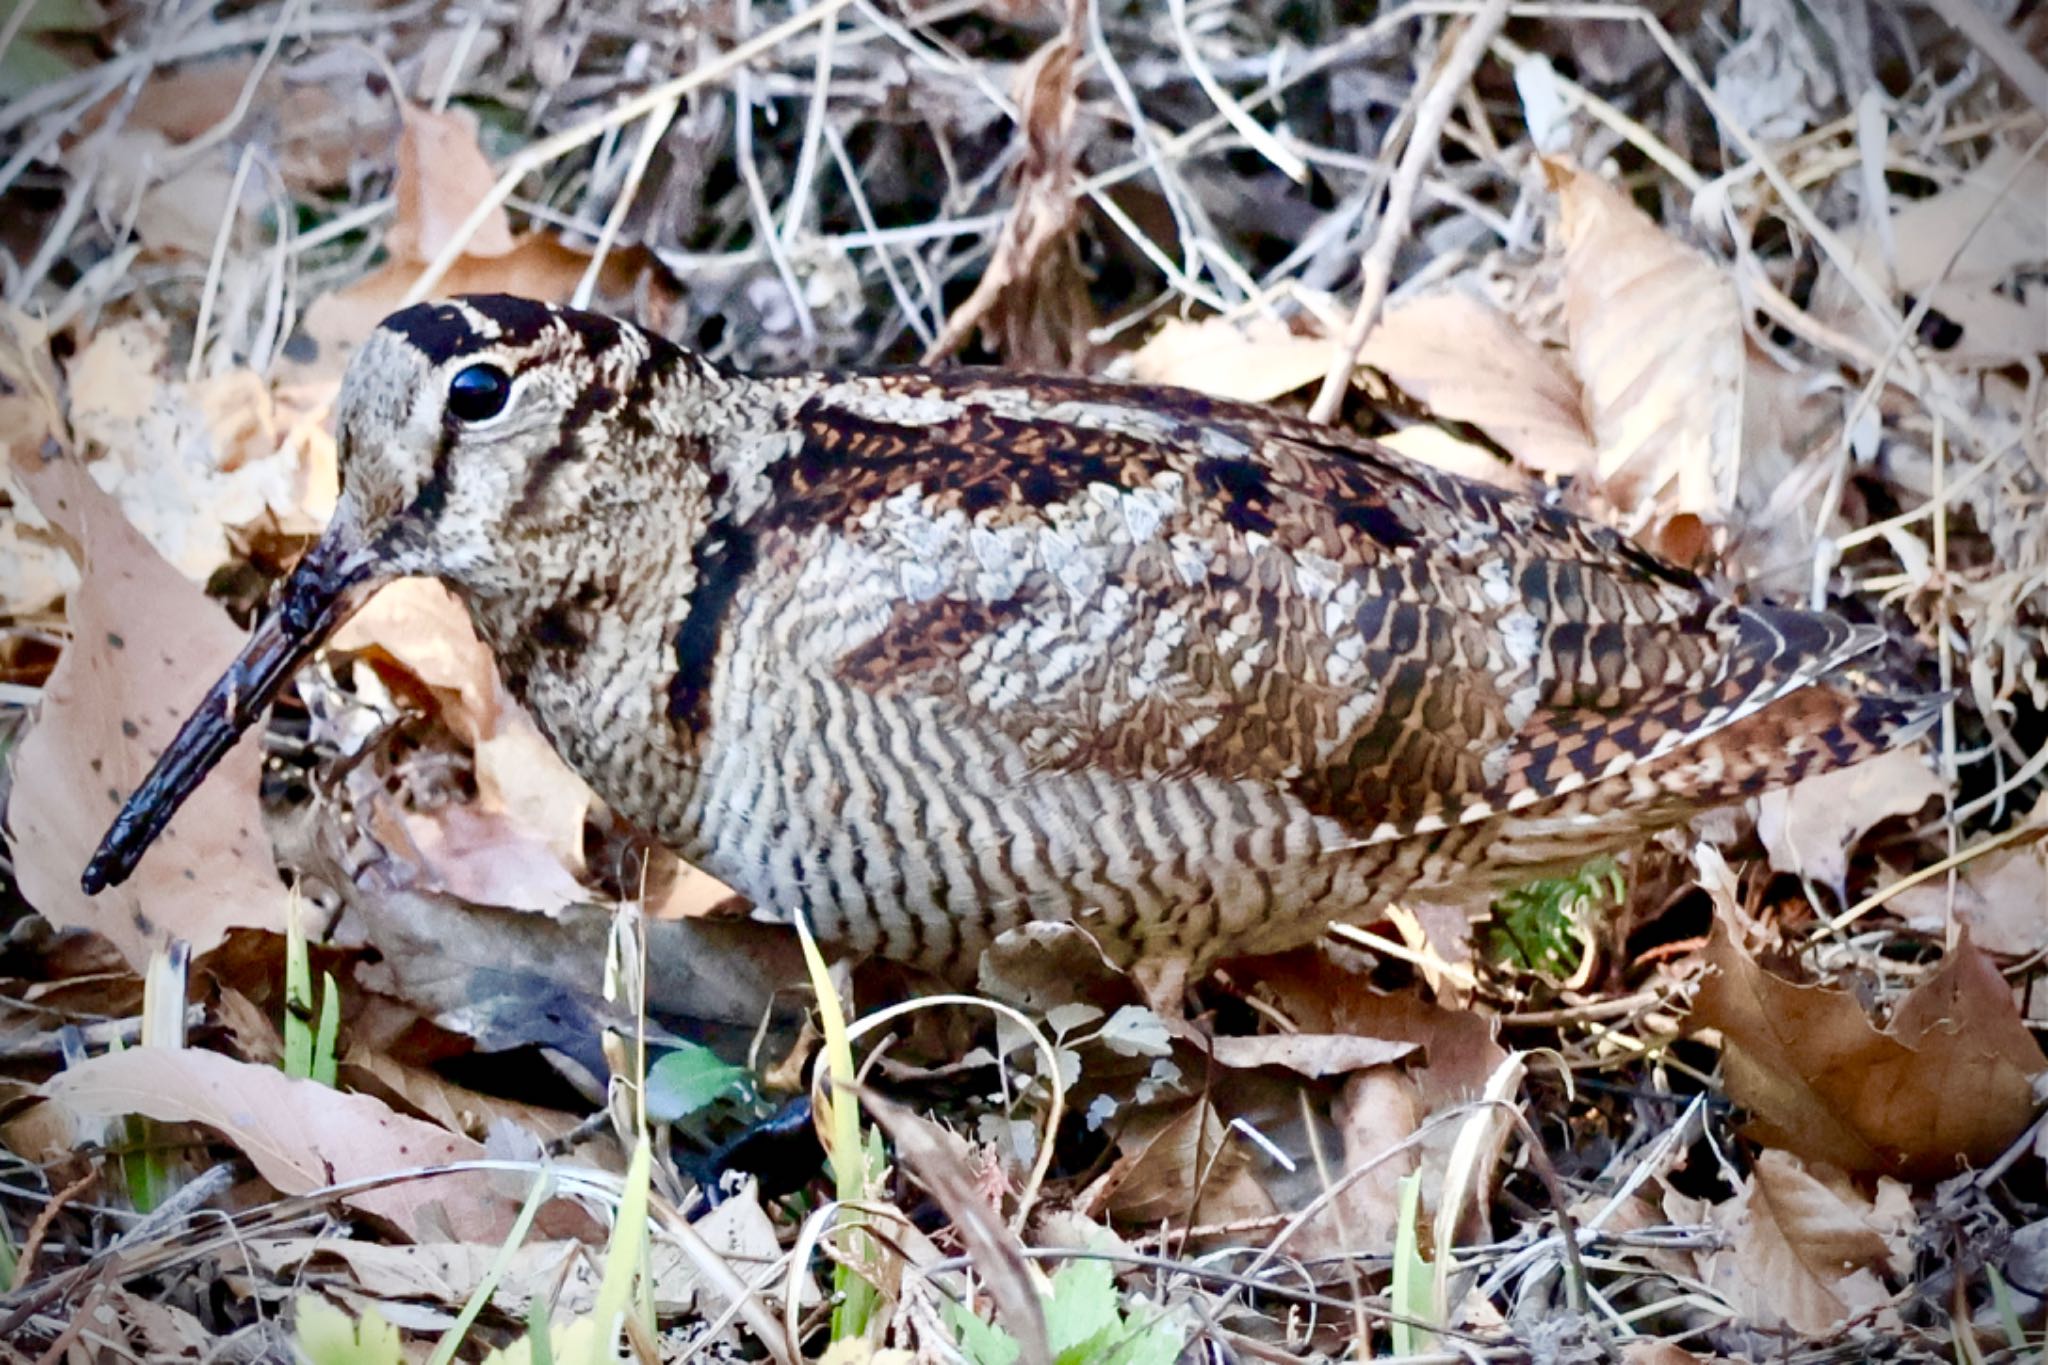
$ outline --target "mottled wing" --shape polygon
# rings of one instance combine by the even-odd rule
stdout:
[[[995,378],[909,375],[832,384],[801,409],[796,451],[776,464],[775,515],[786,528],[830,528],[847,555],[886,569],[886,590],[834,663],[840,679],[871,691],[936,698],[957,723],[1007,734],[1038,766],[1089,769],[1140,781],[1190,773],[1280,784],[1363,839],[1389,838],[1540,804],[1622,773],[1651,771],[1681,749],[1744,721],[1874,645],[1874,637],[1826,616],[1733,609],[1615,534],[1539,504],[1419,466],[1359,437],[1177,391],[1036,380],[1029,391]]]

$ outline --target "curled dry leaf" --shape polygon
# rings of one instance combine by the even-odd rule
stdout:
[[[1143,1225],[1167,1221],[1190,1224],[1227,1223],[1272,1215],[1275,1205],[1252,1174],[1246,1140],[1230,1132],[1212,1105],[1200,1099],[1175,1112],[1136,1115],[1118,1136],[1122,1154],[1096,1191],[1102,1208],[1120,1223]]]
[[[1449,289],[1401,301],[1389,308],[1366,342],[1358,364],[1376,372],[1439,418],[1476,426],[1512,455],[1522,469],[1542,474],[1583,475],[1594,469],[1596,451],[1580,407],[1578,385],[1558,361],[1488,301],[1467,290]],[[1330,361],[1331,340],[1319,332],[1299,333],[1277,319],[1262,315],[1246,319],[1169,320],[1128,360],[1130,378],[1141,382],[1171,384],[1241,401],[1268,402],[1320,380]],[[1497,482],[1513,479],[1495,455],[1466,446],[1438,429],[1417,425],[1388,442],[1419,459],[1445,466],[1439,442],[1414,439],[1424,432],[1458,446],[1456,472]]]
[[[1717,921],[1705,958],[1712,969],[1698,991],[1692,1018],[1695,1027],[1720,1030],[1728,1093],[1754,1115],[1746,1133],[1761,1143],[1861,1175],[1888,1175],[1911,1180],[1938,1180],[1995,1159],[2031,1122],[2036,1111],[2032,1081],[2048,1064],[2017,1012],[2010,989],[1994,965],[1964,936],[1940,967],[1901,1001],[1887,1030],[1875,1026],[1856,997],[1847,991],[1793,984],[1763,969]]]
[[[484,1156],[482,1144],[397,1113],[373,1098],[286,1076],[278,1071],[201,1050],[142,1047],[95,1057],[57,1074],[45,1087],[46,1097],[77,1114],[104,1120],[133,1114],[171,1123],[198,1123],[219,1133],[245,1153],[265,1180],[284,1194],[301,1194],[333,1184],[404,1173]],[[510,1231],[518,1201],[495,1191],[486,1172],[462,1172],[422,1179],[399,1180],[341,1196],[347,1205],[387,1220],[415,1239],[450,1233],[462,1240],[495,1245]],[[582,1213],[559,1204],[542,1218],[558,1235],[595,1233]]]
[[[262,734],[255,728],[219,763],[124,885],[89,898],[79,888],[78,875],[120,804],[242,642],[242,635],[221,609],[159,556],[75,460],[16,450],[14,470],[44,514],[80,547],[84,583],[68,605],[72,638],[44,690],[37,720],[14,759],[15,783],[7,810],[7,834],[22,894],[54,926],[95,930],[114,942],[138,971],[157,947],[178,937],[203,954],[235,926],[282,931],[286,902],[258,803]]]
[[[2048,948],[2048,838],[2038,838],[2029,844],[1993,853],[1966,864],[1955,884],[1952,906],[1955,917],[1968,925],[1971,940],[1990,953],[2022,958]],[[1889,903],[1890,912],[1908,921],[1916,931],[1940,936],[1951,908],[1950,887],[1939,879],[1899,892]],[[2033,818],[2048,818],[2048,809]]]
[[[479,903],[554,909],[578,896],[574,877],[583,870],[584,821],[595,799],[587,785],[563,761],[505,690],[489,650],[477,638],[467,612],[448,589],[431,580],[411,579],[389,584],[337,633],[330,647],[350,651],[379,650],[424,683],[441,703],[441,718],[474,752],[478,794],[475,815],[489,817],[487,830],[472,823],[421,834],[424,842],[447,842],[451,854],[486,852],[494,846],[532,871],[542,856],[558,864],[539,905],[527,898],[506,900],[445,868],[444,884]]]
[[[1302,1034],[1298,1033],[1214,1038],[1207,1043],[1217,1062],[1228,1068],[1277,1066],[1314,1078],[1388,1065],[1418,1051],[1417,1043],[1343,1034]]]
[[[391,252],[419,264],[432,260],[447,246],[465,220],[496,184],[498,175],[480,149],[476,117],[458,106],[437,112],[407,103],[403,108],[395,188],[397,212],[385,242]],[[506,213],[501,207],[492,210],[463,245],[463,254],[473,258],[499,258],[513,251],[515,242]]]
[[[1328,1173],[1333,1182],[1364,1170],[1339,1188],[1326,1207],[1305,1223],[1287,1244],[1289,1253],[1302,1257],[1355,1255],[1359,1249],[1392,1246],[1398,1224],[1399,1183],[1418,1167],[1420,1153],[1414,1146],[1398,1153],[1394,1150],[1413,1137],[1423,1117],[1422,1102],[1415,1082],[1393,1067],[1364,1070],[1347,1078],[1330,1114],[1341,1138],[1341,1162]]]
[[[248,1240],[244,1245],[256,1264],[275,1274],[321,1275],[338,1262],[358,1292],[386,1302],[418,1300],[457,1310],[477,1291],[504,1252],[498,1245],[474,1241],[391,1245],[360,1239],[298,1237]],[[603,1265],[582,1241],[558,1240],[526,1243],[513,1250],[497,1277],[489,1302],[496,1312],[523,1318],[534,1299],[540,1296],[558,1322],[588,1314],[594,1309]],[[743,1275],[751,1280],[781,1255],[775,1229],[751,1188],[735,1193],[693,1221],[693,1228]],[[700,1283],[690,1258],[672,1243],[657,1236],[649,1247],[649,1291],[657,1313],[684,1314],[695,1307]]]
[[[1837,1176],[1826,1180],[1788,1153],[1763,1150],[1747,1183],[1735,1198],[1713,1210],[1709,1218],[1727,1234],[1727,1245],[1699,1254],[1701,1277],[1735,1307],[1743,1320],[1767,1330],[1780,1327],[1807,1334],[1826,1334],[1852,1317],[1882,1309],[1892,1296],[1880,1276],[1890,1266],[1912,1216],[1909,1193],[1897,1181],[1880,1181],[1875,1203]]]
[[[1660,545],[1693,543],[1700,525],[1718,526],[1734,506],[1739,466],[1745,345],[1741,304],[1732,283],[1716,263],[1674,240],[1618,190],[1566,160],[1545,158],[1543,168],[1559,200],[1566,320],[1571,361],[1597,448],[1596,484],[1624,530]]]
[[[1075,127],[1078,105],[1077,60],[1084,50],[1083,21],[1089,7],[1080,0],[1068,0],[1062,31],[1035,51],[1019,70],[1015,82],[1024,145],[1011,177],[1015,193],[989,263],[972,293],[947,319],[941,333],[925,351],[926,364],[957,352],[978,327],[1006,362],[1020,368],[1057,371],[1086,365],[1094,314],[1073,241],[1078,206],[1077,169],[1082,149]]]
[[[265,381],[244,369],[194,383],[167,378],[167,339],[162,328],[137,319],[111,325],[94,336],[68,368],[68,406],[71,428],[80,445],[100,455],[91,466],[97,481],[114,493],[131,522],[187,577],[201,582],[235,558],[232,532],[262,522],[288,533],[316,532],[332,499],[332,469],[298,428],[304,415],[276,401]]]
[[[1921,752],[1901,748],[1860,764],[1811,777],[1792,787],[1768,792],[1759,798],[1758,830],[1774,869],[1809,878],[1841,893],[1851,851],[1866,832],[1887,818],[1911,814],[1942,793],[1942,784]]]

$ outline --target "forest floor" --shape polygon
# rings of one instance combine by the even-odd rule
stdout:
[[[1156,1364],[1185,1360],[2038,1360],[2048,1272],[2042,1033],[2048,997],[2048,7],[2029,0],[1342,4],[1003,0],[459,4],[270,0],[224,7],[26,0],[0,8],[0,437],[0,747],[7,769],[0,989],[0,1354],[12,1361],[795,1359]],[[335,505],[331,404],[350,353],[402,301],[487,290],[610,310],[741,370],[964,362],[1172,383],[1331,418],[1448,470],[1558,499],[1749,600],[1815,603],[1885,629],[1896,666],[1952,699],[1924,743],[1701,819],[1583,871],[1475,906],[1405,905],[1285,957],[1225,964],[1170,1021],[1071,932],[1000,944],[971,998],[921,996],[888,968],[810,967],[789,931],[731,916],[728,892],[614,821],[509,700],[459,605],[429,582],[395,584],[352,621],[121,890],[87,899],[76,879],[103,826]]]

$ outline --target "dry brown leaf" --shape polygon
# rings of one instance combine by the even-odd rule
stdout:
[[[1411,992],[1380,994],[1321,946],[1263,959],[1245,970],[1261,996],[1273,1002],[1301,1031],[1412,1043],[1423,1049],[1423,1058],[1409,1058],[1405,1068],[1421,1087],[1427,1113],[1481,1094],[1489,1078],[1508,1055],[1493,1038],[1493,1021],[1477,1011],[1446,1009]]]
[[[84,583],[69,605],[72,640],[44,688],[38,719],[17,753],[7,833],[23,895],[53,925],[96,930],[115,943],[139,971],[156,948],[177,937],[203,954],[235,926],[283,930],[286,898],[264,827],[258,793],[262,757],[260,727],[229,752],[189,800],[127,883],[88,898],[77,878],[111,818],[208,685],[240,648],[243,635],[205,594],[162,560],[75,460],[16,450],[14,469],[43,512],[82,547]]]
[[[1309,1077],[1321,1077],[1388,1065],[1417,1051],[1417,1043],[1346,1034],[1309,1034],[1297,1033],[1238,1037],[1220,1036],[1207,1041],[1216,1062],[1234,1069],[1276,1065]]]
[[[226,143],[193,155],[154,130],[128,126],[98,140],[101,174],[91,182],[96,211],[110,221],[121,221],[132,212],[136,237],[153,252],[182,254],[204,262],[211,254],[225,218],[232,213],[237,226],[251,221],[264,202],[260,182],[244,177],[241,201],[231,207],[235,186],[238,152]]]
[[[555,909],[571,887],[583,868],[584,823],[595,799],[587,784],[567,766],[503,686],[490,650],[477,638],[466,610],[448,589],[431,580],[410,579],[389,584],[337,633],[330,647],[348,651],[379,650],[424,683],[442,703],[441,718],[474,752],[478,796],[474,813],[488,818],[485,826],[470,822],[424,832],[422,847],[430,843],[462,855],[495,846],[524,868],[534,865],[533,851],[516,845],[535,844],[559,865],[542,902],[482,899],[480,903]],[[471,900],[479,887],[474,872],[491,873],[489,867],[463,872],[436,867],[446,885]]]
[[[302,1267],[310,1275],[330,1260],[343,1265],[358,1291],[380,1301],[423,1300],[456,1309],[480,1286],[501,1250],[497,1245],[472,1241],[390,1245],[362,1239],[309,1238],[253,1239],[246,1246],[255,1263],[273,1274],[288,1274]],[[536,1295],[543,1297],[558,1322],[592,1312],[603,1267],[601,1256],[580,1240],[526,1242],[511,1253],[489,1301],[495,1311],[522,1318]],[[740,1191],[693,1220],[693,1228],[745,1278],[754,1279],[781,1255],[774,1227],[751,1190]],[[699,1285],[692,1261],[672,1243],[657,1237],[650,1246],[651,1290],[657,1312],[680,1315],[694,1308]]]
[[[305,368],[318,375],[339,375],[350,353],[401,303],[420,273],[420,264],[396,258],[341,289],[315,300],[308,308],[300,330],[315,345],[316,357]],[[473,293],[511,293],[560,303],[573,296],[588,266],[589,255],[539,233],[523,235],[506,255],[490,258],[465,255],[458,258],[435,286],[435,295],[446,296]],[[631,293],[635,280],[647,269],[651,257],[639,249],[615,249],[608,255],[600,273],[599,293],[621,298]],[[663,289],[654,290],[658,301],[669,297]]]
[[[183,1308],[113,1286],[78,1309],[94,1339],[102,1343],[127,1342],[129,1349],[109,1348],[108,1355],[148,1361],[208,1360],[222,1344],[197,1318]]]
[[[2028,1126],[2036,1110],[2031,1081],[2048,1063],[2019,1016],[2009,988],[1993,964],[1964,937],[1940,967],[1901,1001],[1887,1030],[1877,1029],[1853,993],[1790,983],[1762,969],[1717,922],[1705,956],[1712,969],[1700,987],[1692,1017],[1694,1026],[1721,1032],[1727,1091],[1754,1116],[1746,1132],[1757,1141],[1859,1174],[1934,1181],[1991,1161]]]
[[[1968,925],[1972,941],[1987,952],[2013,957],[2026,957],[2048,947],[2048,840],[2038,839],[2030,844],[1997,852],[1972,861],[1961,870],[1955,885],[1953,908],[1956,918]],[[1897,893],[1889,902],[1888,909],[1920,931],[1940,936],[1947,922],[1951,896],[1947,884],[1939,879]]]
[[[45,1085],[46,1096],[75,1114],[104,1120],[134,1114],[166,1122],[196,1122],[219,1133],[249,1156],[260,1175],[283,1194],[300,1194],[329,1185],[482,1158],[483,1145],[419,1120],[397,1114],[379,1101],[208,1052],[141,1047],[95,1057],[61,1072]],[[345,1204],[389,1221],[416,1239],[445,1235],[494,1246],[510,1231],[518,1200],[498,1192],[485,1172],[464,1172],[373,1187],[343,1196]],[[581,1213],[573,1219],[589,1230]]]
[[[308,78],[304,71],[283,70],[275,63],[258,80],[253,102],[268,126],[265,152],[285,182],[296,190],[315,191],[345,185],[355,163],[388,150],[393,106],[367,81]],[[232,117],[257,60],[253,54],[186,62],[154,71],[123,119],[123,130],[149,130],[182,147]]]
[[[478,145],[478,122],[470,112],[457,106],[438,112],[407,103],[403,108],[395,192],[398,205],[385,243],[391,252],[418,265],[435,259],[454,237],[457,229],[492,189],[499,177]],[[464,243],[462,253],[465,257],[489,259],[506,256],[514,250],[515,240],[503,207],[494,208]]]
[[[1341,1159],[1329,1173],[1332,1182],[1370,1164],[1370,1169],[1339,1190],[1328,1207],[1304,1225],[1287,1244],[1287,1250],[1296,1256],[1355,1255],[1363,1248],[1391,1247],[1398,1224],[1399,1183],[1417,1168],[1422,1153],[1414,1146],[1392,1157],[1386,1154],[1413,1137],[1423,1118],[1422,1098],[1413,1080],[1394,1068],[1377,1068],[1349,1076],[1333,1108],[1332,1118],[1341,1137]]]
[[[1768,792],[1758,799],[1758,830],[1774,869],[1812,879],[1840,893],[1846,877],[1849,855],[1862,835],[1885,819],[1913,813],[1942,792],[1942,785],[1922,753],[1902,748],[1853,766],[1806,779],[1792,787]]]
[[[1886,1232],[1896,1227],[1897,1212],[1886,1213],[1841,1180],[1824,1180],[1786,1152],[1761,1151],[1750,1180],[1734,1199],[1714,1210],[1712,1218],[1729,1236],[1727,1247],[1701,1254],[1701,1276],[1750,1323],[1766,1330],[1783,1327],[1807,1334],[1826,1334],[1849,1318],[1879,1309],[1892,1297],[1880,1277],[1894,1253]],[[1902,1187],[1893,1182],[1884,1197],[1895,1203],[1902,1197]]]
[[[1250,1171],[1245,1139],[1230,1134],[1214,1107],[1203,1099],[1177,1111],[1137,1116],[1119,1135],[1120,1158],[1097,1188],[1098,1206],[1121,1223],[1144,1225],[1167,1221],[1177,1225],[1233,1222],[1271,1215],[1275,1207]]]
[[[374,1095],[415,1112],[449,1131],[484,1141],[493,1122],[508,1121],[548,1142],[564,1138],[581,1126],[582,1116],[475,1091],[454,1083],[434,1070],[402,1063],[386,1053],[354,1043],[340,1061],[341,1078],[351,1089]]]
[[[1696,1365],[1704,1359],[1668,1342],[1639,1339],[1624,1343],[1621,1348],[1621,1359],[1625,1365]]]
[[[1957,340],[1940,353],[1943,365],[1994,366],[2031,362],[2048,351],[2048,311],[2037,299],[2008,290],[2014,276],[2048,266],[2048,157],[2024,158],[2018,146],[2001,145],[1941,193],[1901,204],[1893,213],[1890,234],[1897,249],[1888,269],[1879,235],[1866,230],[1850,236],[1852,258],[1867,276],[1882,281],[1887,275],[1900,296],[1923,301],[1961,329]],[[1812,307],[1816,316],[1881,350],[1891,340],[1831,261],[1816,287]]]
[[[1064,27],[1021,65],[1014,80],[1024,145],[1009,177],[1014,196],[989,262],[970,296],[953,310],[923,358],[928,365],[956,352],[979,327],[991,347],[1011,366],[1048,372],[1086,368],[1095,314],[1073,239],[1078,207],[1077,170],[1083,149],[1075,135],[1078,94],[1077,60],[1085,47],[1083,29],[1088,7],[1082,0],[1067,0]]]
[[[1330,365],[1332,341],[1320,335],[1296,335],[1285,322],[1263,314],[1238,321],[1213,316],[1197,322],[1170,318],[1128,359],[1129,377],[1135,382],[1185,387],[1220,398],[1250,402],[1269,402],[1319,380]]]
[[[1734,505],[1739,467],[1745,346],[1742,306],[1732,283],[1717,264],[1668,236],[1620,191],[1563,159],[1544,159],[1546,174],[1559,199],[1566,319],[1571,359],[1597,449],[1596,484],[1624,530],[1662,544],[1661,530],[1684,518],[1710,526],[1722,525]]]
[[[1578,385],[1557,355],[1524,335],[1506,315],[1489,302],[1464,289],[1449,289],[1403,301],[1388,310],[1369,336],[1359,364],[1378,370],[1404,392],[1426,404],[1437,417],[1477,426],[1512,455],[1524,469],[1547,475],[1583,477],[1596,467],[1597,451],[1582,408]]]
[[[1580,408],[1578,386],[1554,355],[1521,333],[1504,313],[1466,290],[1450,289],[1402,301],[1388,309],[1359,356],[1359,367],[1376,370],[1440,419],[1475,425],[1514,456],[1523,470],[1578,477],[1594,469],[1597,454]],[[1332,342],[1318,331],[1300,335],[1282,321],[1263,315],[1242,319],[1169,320],[1129,359],[1129,375],[1138,382],[1171,384],[1241,401],[1268,402],[1319,380],[1329,366]],[[1490,483],[1514,483],[1514,475],[1496,456],[1425,425],[1417,425],[1386,442],[1414,457]]]
[[[312,447],[295,427],[288,433],[279,420],[290,412],[276,403],[266,382],[246,369],[194,383],[167,378],[167,336],[160,326],[134,319],[112,325],[95,335],[68,368],[69,424],[82,449],[94,447],[100,456],[90,466],[98,483],[112,491],[131,522],[187,577],[201,582],[235,558],[234,531],[262,522],[288,533],[315,533],[332,501],[331,466],[320,470]]]

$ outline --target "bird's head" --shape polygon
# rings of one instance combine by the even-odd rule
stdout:
[[[334,519],[285,581],[279,600],[128,801],[82,877],[89,893],[124,879],[182,801],[271,702],[293,673],[379,585],[402,576],[436,576],[474,600],[523,592],[541,594],[594,550],[592,527],[604,523],[607,507],[646,498],[657,487],[704,476],[688,455],[691,402],[679,401],[719,382],[707,365],[654,336],[613,319],[501,294],[413,306],[387,317],[351,360],[333,410],[342,488]]]

